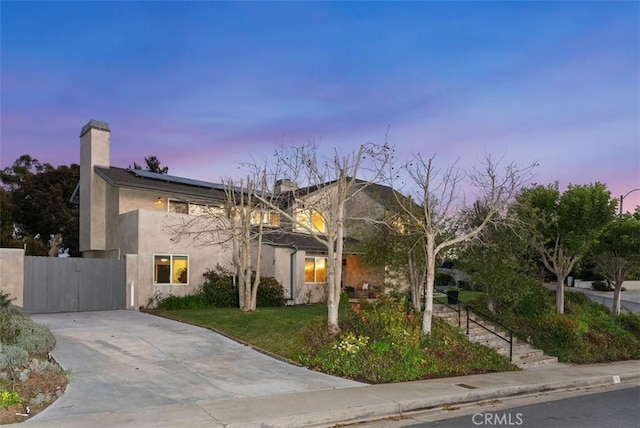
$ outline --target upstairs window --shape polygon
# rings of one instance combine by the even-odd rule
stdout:
[[[156,254],[154,257],[154,284],[187,284],[189,280],[189,260],[187,255],[172,255]]]
[[[204,204],[192,203],[184,201],[176,200],[169,199],[168,204],[168,211],[172,213],[185,214],[196,216],[209,215],[219,215],[224,212],[222,208],[217,206],[208,205]]]
[[[255,225],[264,224],[262,225],[275,227],[279,226],[280,221],[280,217],[276,212],[268,211],[259,211],[252,213],[251,223]]]
[[[325,221],[322,214],[315,210],[299,210],[296,214],[296,219],[297,225],[296,227],[298,231],[308,232],[311,230],[317,233],[325,233],[326,229]]]

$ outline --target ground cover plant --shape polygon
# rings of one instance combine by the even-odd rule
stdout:
[[[326,305],[313,305],[277,308],[261,308],[254,313],[246,313],[235,309],[219,308],[203,310],[163,310],[157,313],[170,318],[211,328],[261,349],[317,370],[339,376],[371,383],[397,382],[438,377],[511,370],[517,369],[507,359],[488,348],[470,343],[454,328],[439,320],[435,321],[433,330],[427,339],[422,333],[420,314],[408,311],[409,305],[403,300],[382,299],[371,303],[363,301],[350,304],[345,297],[340,307],[341,333],[333,337],[329,335],[326,322]]]
[[[427,336],[423,335],[421,314],[407,309],[408,305],[402,299],[394,300],[383,297],[375,301],[369,302],[364,301],[351,305],[340,323],[341,333],[335,337],[329,336],[322,322],[318,322],[305,329],[299,340],[297,352],[297,360],[307,366],[331,374],[370,383],[390,383],[440,377],[513,370],[518,370],[507,359],[491,349],[468,341],[458,330],[435,317],[432,332]]]
[[[67,377],[56,362],[51,359],[49,354],[55,345],[55,339],[46,326],[36,323],[19,309],[11,305],[8,294],[0,293],[0,424],[22,422],[42,411],[62,394],[67,384]]]
[[[492,315],[504,324],[512,328],[517,336],[528,341],[549,355],[557,356],[560,362],[581,364],[600,363],[640,358],[640,316],[629,312],[618,315],[612,314],[610,309],[601,304],[593,302],[584,294],[577,292],[566,292],[566,309],[564,314],[557,314],[553,307],[554,293],[545,291],[541,286],[538,292],[533,294],[510,308],[506,307]],[[474,307],[487,311],[487,302],[480,299],[473,303]]]
[[[239,308],[239,290],[232,273],[219,266],[212,270],[207,270],[203,275],[205,279],[203,283],[194,294],[183,296],[167,295],[158,302],[158,308],[172,310],[205,309],[214,307],[221,308]],[[259,286],[257,290],[256,302],[258,307],[273,307],[284,306],[286,301],[282,285],[273,277],[261,277]]]

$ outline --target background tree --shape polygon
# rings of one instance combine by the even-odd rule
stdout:
[[[614,284],[613,312],[619,315],[622,285],[628,274],[634,267],[640,265],[640,220],[630,215],[627,214],[614,218],[604,229],[598,240],[594,250],[596,264],[606,279]]]
[[[45,169],[45,165],[42,165],[37,159],[33,158],[29,155],[26,154],[21,156],[9,167],[4,168],[0,173],[0,180],[4,188],[11,190],[18,188],[27,180],[34,175],[40,173]]]
[[[256,199],[277,213],[295,228],[304,230],[327,249],[327,288],[328,328],[330,334],[337,334],[340,330],[338,322],[338,312],[341,290],[342,260],[344,248],[346,215],[345,204],[358,193],[364,190],[369,183],[378,181],[384,170],[384,166],[389,160],[391,151],[387,145],[366,144],[349,154],[343,155],[334,150],[333,155],[325,158],[320,158],[318,146],[313,141],[301,146],[281,147],[274,152],[275,162],[269,163],[268,180],[268,193],[286,198],[286,203],[281,199],[271,200],[262,194],[256,194]],[[278,195],[276,191],[276,183],[283,177],[307,187]],[[313,215],[321,217],[323,226],[320,230],[312,219]],[[363,180],[356,179],[360,175],[366,175]]]
[[[61,234],[62,247],[68,249],[68,254],[72,256],[79,255],[78,243],[79,217],[78,207],[69,202],[72,194],[79,180],[79,166],[76,164],[54,167],[49,164],[43,164],[28,155],[23,155],[14,162],[13,166],[5,168],[0,175],[4,193],[3,197],[9,205],[3,207],[2,223],[3,243],[21,241],[27,244],[27,255],[47,255],[48,249],[43,245],[38,245],[35,238],[39,236],[42,242],[48,242],[52,235]],[[10,216],[3,211],[10,208]]]
[[[501,220],[501,214],[505,213],[509,204],[530,177],[533,165],[520,169],[514,164],[508,164],[501,174],[497,169],[498,165],[487,155],[482,163],[483,169],[474,169],[464,174],[453,166],[442,173],[434,167],[434,157],[427,159],[416,153],[413,159],[401,168],[408,174],[410,183],[415,189],[412,196],[415,201],[419,201],[420,210],[409,209],[406,205],[400,204],[411,223],[419,226],[419,232],[424,240],[424,258],[426,262],[426,295],[423,319],[423,332],[428,335],[431,331],[433,308],[433,292],[436,266],[438,259],[443,257],[452,248],[477,237],[486,226]],[[468,207],[457,205],[461,191],[460,186],[464,179],[476,189],[482,211],[478,211],[480,215],[474,222],[469,222]],[[395,177],[390,178],[391,183]]]
[[[154,155],[149,155],[144,158],[145,162],[145,170],[152,172],[163,174],[168,174],[169,168],[168,166],[161,166],[160,160]],[[143,170],[142,166],[134,162],[133,167],[134,169]]]
[[[544,265],[557,278],[556,305],[557,313],[564,313],[564,281],[575,265],[596,241],[603,228],[613,219],[617,201],[611,199],[610,194],[602,183],[583,185],[570,185],[564,193],[560,194],[557,184],[546,186],[536,185],[525,190],[518,198],[518,218],[525,223],[531,232],[532,243],[539,254]]]
[[[425,242],[418,225],[404,213],[404,209],[416,211],[419,207],[411,199],[398,194],[398,200],[407,206],[402,208],[396,204],[390,207],[385,217],[377,222],[367,218],[372,227],[368,234],[360,238],[356,248],[361,255],[361,260],[366,265],[385,268],[385,275],[388,280],[384,287],[401,288],[408,284],[410,298],[415,310],[422,311],[421,303],[426,275]]]
[[[474,286],[485,292],[488,302],[489,309],[498,312],[507,312],[519,304],[531,291],[532,287],[540,287],[542,283],[535,280],[537,269],[537,254],[531,246],[527,237],[527,231],[516,221],[509,221],[504,223],[488,225],[478,238],[467,245],[460,256],[465,270],[469,275]]]

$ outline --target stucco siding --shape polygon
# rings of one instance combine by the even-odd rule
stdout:
[[[24,297],[23,293],[24,287],[24,257],[25,253],[23,249],[0,248],[0,291],[8,294],[10,299],[15,299],[11,302],[17,306],[23,307],[24,303]]]
[[[195,292],[204,281],[203,274],[207,269],[214,269],[218,265],[231,270],[231,254],[230,249],[224,246],[195,241],[187,237],[178,238],[176,234],[170,234],[168,225],[175,224],[182,217],[189,217],[184,215],[161,212],[153,210],[138,210],[138,290],[144,302],[157,291],[165,295],[169,294],[181,296]],[[153,284],[154,254],[181,255],[187,255],[189,259],[189,278],[187,284]]]
[[[168,212],[167,200],[167,196],[158,192],[133,189],[121,187],[119,194],[119,199],[118,214],[122,214],[128,212],[140,209],[162,212]]]
[[[345,210],[348,214],[345,226],[345,236],[354,238],[361,239],[372,231],[372,226],[362,219],[372,219],[379,220],[384,218],[386,209],[366,192],[362,191],[353,196],[345,205]]]

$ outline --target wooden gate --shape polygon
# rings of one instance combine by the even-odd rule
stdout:
[[[73,258],[39,257],[26,256],[24,264],[24,309],[30,313],[49,313],[125,309],[126,303],[126,269],[125,260],[107,259]]]

